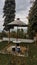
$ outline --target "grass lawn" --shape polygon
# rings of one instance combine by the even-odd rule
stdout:
[[[11,55],[5,54],[7,55],[0,54],[0,65],[37,65],[37,59],[35,58],[30,59],[30,57],[19,57]]]
[[[8,65],[12,57],[11,55],[6,54],[2,55],[4,54],[0,54],[0,65]]]
[[[5,54],[6,55],[0,54],[0,65],[26,65],[24,64],[29,65],[30,63],[30,59],[28,58],[23,57],[19,57],[11,55]]]
[[[0,43],[0,50],[1,50],[7,46],[11,45],[15,45],[16,44],[12,42],[8,43],[8,41],[3,41],[1,42]]]
[[[35,47],[35,44],[30,44],[29,47],[29,56],[27,57],[19,57],[8,54],[0,54],[0,65],[37,65],[37,44]],[[8,42],[1,42],[0,45],[0,50],[3,49],[7,44],[8,46]],[[23,45],[24,45],[24,44],[23,43]]]
[[[7,44],[8,46],[8,42],[7,41],[3,42],[5,41],[1,42],[0,43],[0,50],[3,49]]]

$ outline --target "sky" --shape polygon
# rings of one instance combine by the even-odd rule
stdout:
[[[28,17],[29,10],[32,4],[31,5],[30,0],[15,0],[16,4],[16,9],[15,18],[20,18],[20,20],[21,20],[27,24],[28,24],[27,15]],[[0,0],[0,30],[3,30],[3,25],[4,21],[3,14],[3,9],[5,1],[6,0]]]

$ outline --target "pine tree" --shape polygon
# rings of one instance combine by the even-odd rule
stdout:
[[[5,0],[5,4],[3,9],[4,15],[3,17],[5,17],[4,21],[4,25],[5,25],[13,21],[14,21],[15,15],[15,0]]]
[[[35,32],[37,32],[37,0],[35,0],[35,1],[30,9],[28,17],[29,25],[28,29],[29,37],[32,38],[34,37]]]

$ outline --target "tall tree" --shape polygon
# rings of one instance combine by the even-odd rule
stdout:
[[[35,1],[30,9],[28,17],[29,23],[28,31],[30,39],[31,38],[33,38],[35,33],[36,31],[37,33],[37,0],[35,0]]]
[[[5,0],[5,4],[3,9],[4,15],[3,17],[5,17],[4,21],[4,25],[6,25],[8,23],[12,22],[14,20],[15,16],[15,0]]]
[[[7,30],[9,30],[9,36],[8,34],[9,40],[10,43],[10,27],[6,25],[9,23],[13,21],[14,21],[15,15],[15,0],[5,0],[5,4],[3,9],[4,17],[3,15],[4,19],[4,27],[5,25],[4,29]]]

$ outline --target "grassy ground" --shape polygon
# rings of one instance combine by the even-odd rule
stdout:
[[[29,47],[29,56],[27,57],[19,57],[8,54],[0,54],[0,65],[37,65],[37,45],[34,44],[30,44]],[[1,42],[0,45],[0,49],[4,48],[8,43],[9,42]],[[22,45],[24,45],[23,43]]]
[[[4,42],[0,42],[0,50],[3,49],[7,44],[8,46],[8,44],[7,40],[6,42],[2,41]]]
[[[24,58],[26,57],[20,57],[9,55],[5,54],[7,55],[4,55],[0,54],[0,65],[37,65],[37,59],[36,58],[32,58],[32,60],[30,57]]]
[[[7,54],[3,55],[4,54],[0,54],[0,65],[8,65],[10,61],[12,56]]]
[[[9,45],[8,41],[2,41],[4,42],[0,42],[0,50],[1,50],[10,45],[11,43],[11,45],[15,45],[16,44],[12,42],[11,41]],[[23,42],[22,44],[20,43],[21,46],[24,46]],[[26,45],[26,44],[25,43],[25,45]]]
[[[29,57],[31,61],[31,64],[29,65],[37,65],[37,45],[33,44],[31,45],[30,43],[29,48]]]
[[[12,44],[12,42],[8,43],[8,41],[4,41],[0,42],[0,50],[1,50],[8,46],[8,45]]]
[[[30,65],[30,61],[31,62],[29,58],[21,57],[14,56],[6,54],[7,55],[0,54],[0,65]]]

